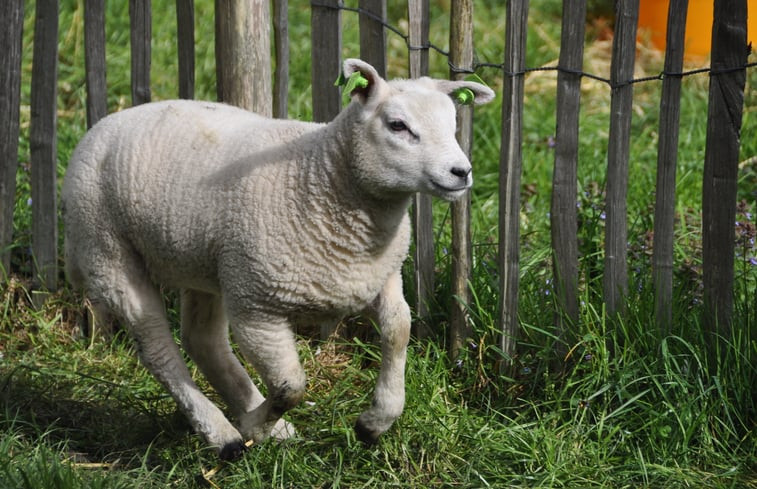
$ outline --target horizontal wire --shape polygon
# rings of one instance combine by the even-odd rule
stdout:
[[[668,77],[675,78],[681,78],[706,73],[712,76],[717,76],[757,67],[757,62],[746,63],[742,66],[715,69],[711,67],[694,69],[681,72],[662,72],[658,74],[619,82],[614,82],[608,78],[579,70],[575,70],[557,66],[528,67],[518,71],[509,71],[505,69],[504,63],[480,62],[475,62],[472,68],[464,68],[453,64],[449,58],[449,52],[429,42],[419,45],[411,45],[409,36],[398,28],[386,22],[383,18],[368,10],[358,7],[347,7],[340,2],[336,5],[328,5],[315,0],[311,0],[311,6],[335,10],[347,11],[366,16],[403,39],[408,49],[412,51],[423,50],[433,50],[440,54],[448,59],[447,63],[451,72],[457,74],[472,74],[483,68],[491,68],[499,70],[507,77],[516,77],[539,71],[555,71],[561,73],[575,75],[591,79],[607,84],[611,89],[615,89],[634,84],[663,80]]]

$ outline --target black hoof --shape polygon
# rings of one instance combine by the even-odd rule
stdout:
[[[222,447],[219,453],[219,458],[224,461],[233,461],[239,459],[247,449],[246,445],[240,441],[229,443]]]
[[[370,430],[366,427],[358,420],[355,425],[354,429],[356,434],[357,439],[363,443],[367,446],[372,446],[376,444],[380,435]]]

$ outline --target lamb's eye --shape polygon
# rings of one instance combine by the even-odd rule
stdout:
[[[402,120],[390,120],[388,123],[389,128],[393,131],[396,132],[408,131],[408,127],[406,125]]]

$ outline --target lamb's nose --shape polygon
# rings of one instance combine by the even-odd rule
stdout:
[[[451,169],[451,173],[456,176],[460,178],[465,178],[471,173],[472,169],[472,167],[454,167]]]

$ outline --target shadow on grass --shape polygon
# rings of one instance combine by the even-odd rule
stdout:
[[[124,392],[129,388],[95,381],[84,376],[78,377],[69,374],[62,379],[38,367],[18,366],[12,369],[0,369],[0,433],[12,431],[35,440],[45,437],[46,442],[54,444],[61,443],[67,447],[71,459],[78,463],[114,463],[127,467],[137,465],[155,467],[165,464],[163,453],[176,445],[177,440],[184,438],[186,443],[193,444],[190,427],[183,416],[172,406],[173,401],[165,396],[156,396],[152,398],[136,398],[133,393]]]

